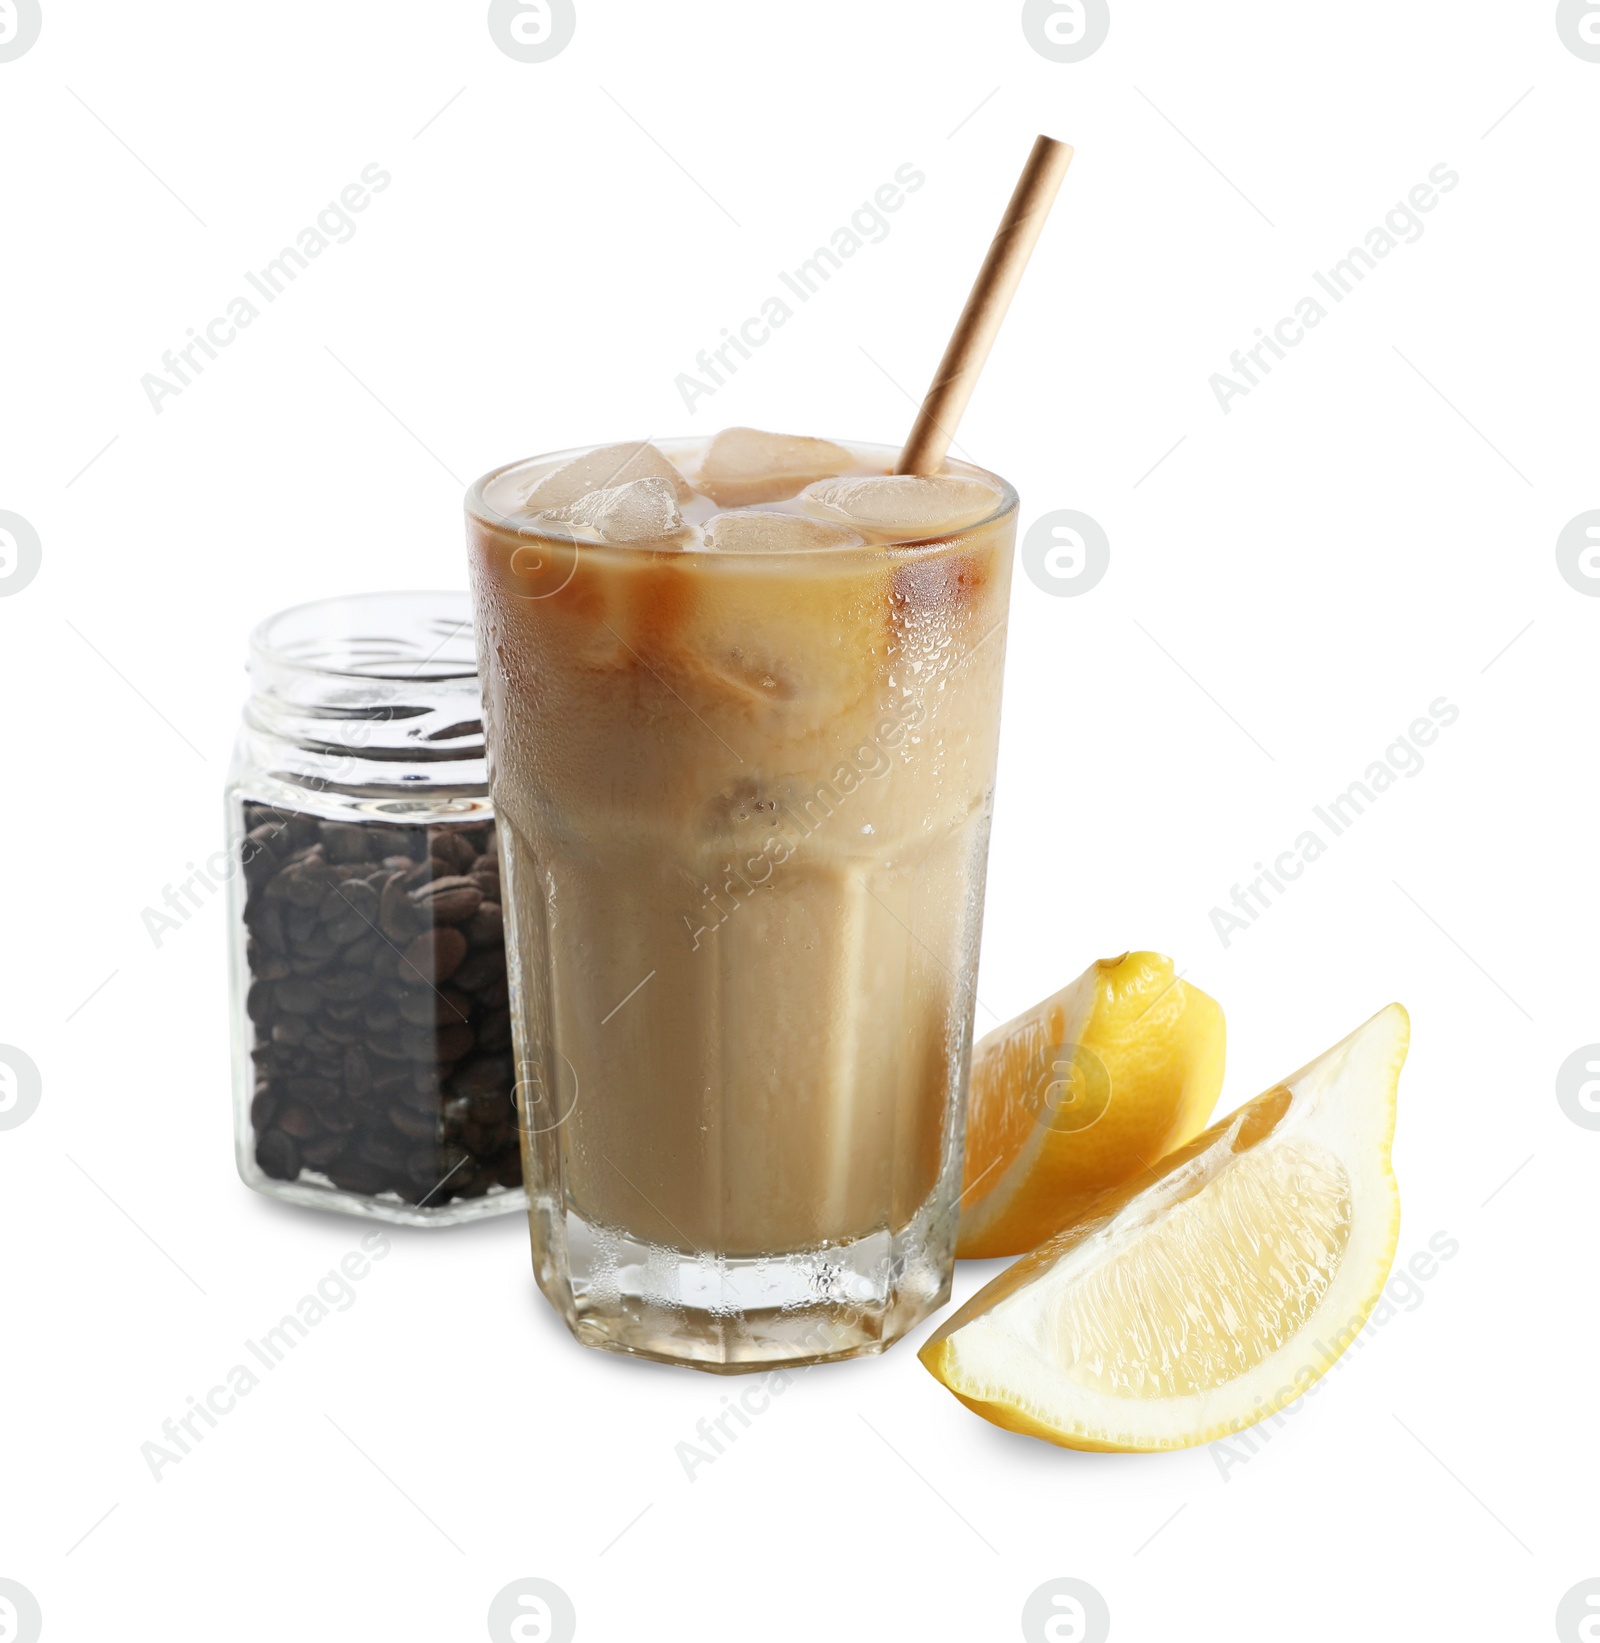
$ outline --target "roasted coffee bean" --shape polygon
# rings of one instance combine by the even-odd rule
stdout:
[[[321,1130],[330,1134],[346,1135],[356,1129],[361,1117],[354,1104],[341,1094],[336,1102],[314,1109]]]
[[[245,855],[266,856],[275,861],[288,852],[288,842],[287,831],[284,824],[269,819],[251,827],[246,836],[246,844],[252,848]]]
[[[441,1102],[449,1093],[448,1085],[452,1070],[452,1063],[439,1061],[434,1055],[413,1059],[411,1068],[413,1085],[416,1091],[430,1093],[436,1103]]]
[[[478,910],[466,924],[464,930],[471,948],[497,948],[503,950],[505,936],[502,909],[496,900],[486,899],[481,904]]]
[[[451,973],[457,986],[463,990],[481,995],[483,989],[504,978],[506,971],[505,952],[486,948],[472,952],[470,957],[452,967]],[[439,935],[456,934],[452,931],[440,931]],[[466,944],[464,936],[461,940],[463,952]]]
[[[268,902],[263,898],[259,905],[247,913],[246,924],[269,951],[281,955],[286,951],[287,939],[282,906]]]
[[[404,1107],[396,1107],[389,1113],[389,1121],[401,1135],[415,1141],[436,1140],[440,1122],[437,1113],[425,1115]]]
[[[467,1055],[474,1047],[476,1040],[471,1026],[458,1024],[439,1028],[435,1039],[436,1053],[440,1062],[454,1062]]]
[[[479,1124],[470,1120],[462,1126],[462,1143],[476,1158],[491,1155],[498,1145],[503,1144],[503,1137],[499,1136],[494,1126]]]
[[[352,1046],[346,1049],[342,1067],[343,1086],[346,1093],[353,1099],[359,1099],[371,1090],[373,1083],[373,1075],[370,1061],[359,1046]]]
[[[483,891],[468,877],[446,877],[434,880],[412,892],[411,898],[423,916],[437,923],[455,925],[464,923],[475,914],[484,900]]]
[[[367,828],[369,856],[387,863],[390,858],[403,857],[408,862],[414,860],[422,851],[425,841],[422,830],[393,828],[377,826]]]
[[[288,1106],[277,1116],[277,1128],[297,1140],[303,1140],[318,1132],[319,1127],[315,1118],[309,1109],[301,1106]]]
[[[303,963],[318,967],[324,966],[338,951],[343,943],[329,927],[317,927],[299,943],[298,958]]]
[[[366,1196],[377,1195],[389,1188],[393,1172],[347,1152],[328,1172],[335,1185],[343,1190]]]
[[[356,877],[337,884],[324,898],[319,909],[319,916],[324,924],[344,923],[355,917],[367,925],[376,919],[379,906],[379,893],[362,878]]]
[[[515,1117],[508,1090],[501,1090],[490,1093],[473,1094],[469,1099],[469,1121],[480,1125],[503,1126],[512,1123]]]
[[[406,1153],[403,1143],[391,1131],[387,1134],[372,1129],[360,1135],[356,1143],[356,1150],[361,1159],[386,1170],[398,1172],[404,1169]]]
[[[369,852],[368,829],[363,827],[333,823],[323,823],[320,829],[328,860],[337,863],[359,863],[368,859]]]
[[[242,861],[244,877],[247,885],[253,893],[264,889],[278,869],[278,862],[269,850],[254,845],[247,839],[243,847]]]
[[[338,1094],[338,1086],[332,1081],[318,1077],[302,1075],[288,1079],[285,1084],[286,1091],[292,1100],[317,1106],[335,1099]]]
[[[403,1105],[416,1112],[435,1114],[442,1111],[445,1076],[438,1068],[424,1068],[419,1065],[405,1086],[395,1091],[389,1098],[391,1104]]]
[[[414,889],[430,882],[435,878],[449,876],[453,869],[445,862],[430,856],[417,863],[403,875],[403,882],[408,890]]]
[[[316,905],[305,907],[294,905],[284,915],[284,927],[287,941],[297,948],[309,938],[318,927],[317,909],[320,905],[320,900]]]
[[[351,1098],[349,1109],[356,1121],[359,1129],[384,1124],[395,1105],[394,1098],[380,1094],[375,1088],[358,1098]]]
[[[337,948],[348,948],[370,933],[372,925],[365,919],[351,913],[323,925],[322,935]]]
[[[430,855],[445,863],[456,873],[466,873],[479,853],[462,831],[443,829],[435,831],[430,839]]]
[[[346,1152],[350,1144],[346,1136],[338,1134],[329,1134],[305,1143],[301,1146],[300,1155],[305,1166],[324,1172]]]
[[[255,1154],[257,1163],[264,1173],[273,1179],[292,1181],[300,1174],[301,1158],[297,1143],[281,1129],[268,1129],[258,1140]]]
[[[244,871],[248,1016],[254,1027],[256,1083],[249,1114],[257,1166],[273,1179],[292,1180],[305,1168],[342,1191],[370,1197],[386,1193],[434,1207],[520,1182],[514,1112],[498,863],[492,827],[380,827],[357,821],[322,821],[254,804],[245,807]]]
[[[289,813],[284,819],[284,839],[286,854],[291,855],[320,845],[320,824],[315,818],[297,813]]]
[[[378,988],[378,979],[369,971],[341,969],[317,982],[322,999],[338,1004],[353,1003],[367,998]]]
[[[386,881],[380,894],[378,920],[381,931],[392,940],[404,943],[409,941],[425,927],[425,917],[412,900],[407,888],[408,870],[392,874]]]
[[[451,926],[436,926],[417,937],[406,947],[400,968],[401,979],[411,985],[437,985],[451,978],[468,954],[467,938]],[[474,990],[476,984],[470,981],[464,984],[468,990]],[[504,964],[503,953],[499,961]]]
[[[339,956],[339,968],[344,969],[354,969],[369,970],[380,948],[388,944],[387,939],[380,930],[368,927],[361,936],[342,951]]]
[[[313,859],[296,864],[284,875],[284,897],[294,907],[304,909],[318,908],[334,878],[322,861]]]
[[[513,1070],[510,1056],[478,1055],[465,1062],[455,1070],[452,1079],[452,1089],[457,1096],[472,1097],[484,1096],[492,1092],[508,1095],[513,1081]]]
[[[510,1048],[512,1041],[512,1023],[509,1009],[500,1008],[487,1011],[474,1028],[480,1050],[491,1052],[503,1051]]]

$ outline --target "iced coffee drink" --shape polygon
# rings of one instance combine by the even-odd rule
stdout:
[[[486,476],[468,495],[468,524],[492,789],[500,824],[525,1167],[538,1281],[582,1342],[715,1369],[746,1369],[881,1350],[946,1298],[956,1226],[964,1103],[1000,703],[1015,495],[1002,479],[954,461],[933,477],[895,477],[892,450],[734,429],[705,440],[607,446],[517,463]]]

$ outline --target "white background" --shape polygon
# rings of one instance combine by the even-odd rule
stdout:
[[[1110,40],[1086,62],[1053,64],[1029,47],[1015,5],[580,1],[575,41],[550,63],[518,64],[494,46],[481,3],[236,6],[47,0],[38,45],[0,70],[0,507],[29,519],[44,544],[37,580],[0,604],[5,775],[0,1033],[42,1069],[40,1110],[0,1138],[1,1571],[39,1598],[48,1638],[476,1638],[502,1585],[538,1574],[571,1594],[582,1638],[1015,1638],[1026,1595],[1056,1575],[1093,1583],[1120,1639],[1544,1638],[1563,1592],[1600,1572],[1593,1290],[1600,1136],[1563,1116],[1555,1070],[1600,1033],[1595,981],[1595,656],[1600,607],[1557,574],[1556,534],[1600,499],[1595,196],[1600,70],[1563,47],[1551,6],[1114,2]],[[220,796],[252,623],[291,602],[367,588],[463,584],[462,484],[502,460],[563,446],[740,424],[893,441],[905,428],[1035,131],[1078,146],[1060,201],[959,439],[1020,488],[1024,524],[1058,507],[1089,512],[1110,535],[1110,573],[1084,597],[1051,597],[1018,572],[978,1028],[1017,1012],[1103,954],[1158,947],[1229,1012],[1231,1108],[1398,997],[1414,1015],[1395,1157],[1404,1200],[1401,1260],[1446,1231],[1461,1249],[1250,1462],[1225,1471],[1207,1448],[1156,1457],[1077,1456],[972,1418],[917,1365],[914,1347],[808,1374],[692,1482],[674,1451],[738,1384],[580,1351],[534,1290],[520,1221],[394,1236],[391,1256],[195,1453],[154,1482],[139,1452],[356,1244],[363,1227],[259,1199],[233,1175],[221,907],[153,946],[140,912],[221,843]],[[139,383],[372,161],[393,185],[202,377],[155,415]],[[928,183],[721,392],[688,414],[673,383],[907,161]],[[1223,415],[1207,382],[1442,161],[1461,184],[1267,380]],[[1443,695],[1460,719],[1272,909],[1224,948],[1208,915]],[[957,1300],[998,1267],[961,1267]]]

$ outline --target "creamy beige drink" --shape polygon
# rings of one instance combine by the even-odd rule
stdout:
[[[469,496],[469,532],[493,791],[500,823],[535,1262],[541,1284],[584,1341],[714,1367],[739,1368],[881,1348],[947,1293],[1001,685],[1015,496],[1001,479],[956,463],[934,478],[891,477],[892,451],[732,430],[709,441],[609,447],[517,464],[486,477]]]

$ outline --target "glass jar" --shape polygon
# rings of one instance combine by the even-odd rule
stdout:
[[[228,784],[236,1136],[239,1173],[248,1186],[279,1199],[406,1224],[440,1225],[525,1209],[513,1095],[514,1072],[494,814],[489,800],[470,603],[465,593],[387,593],[331,599],[290,609],[264,622],[251,637],[250,694]]]

